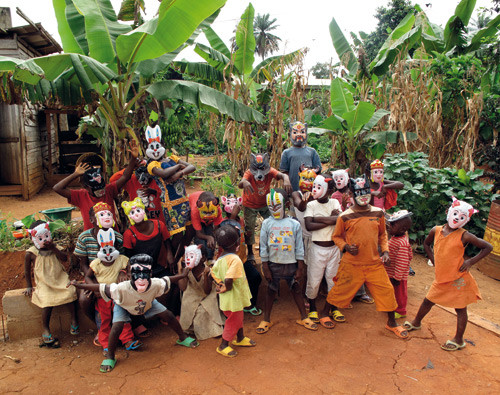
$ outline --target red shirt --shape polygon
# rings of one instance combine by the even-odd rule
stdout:
[[[169,233],[165,224],[160,221],[156,221],[160,227],[154,226],[153,231],[150,235],[145,235],[139,232],[134,225],[125,231],[123,235],[123,247],[129,249],[134,249],[137,239],[144,241],[147,241],[152,239],[158,235],[158,233],[161,233],[163,242],[170,237]],[[135,232],[135,237],[131,230],[131,229]]]
[[[93,228],[92,224],[89,217],[89,210],[96,204],[100,202],[104,202],[109,204],[116,219],[114,199],[118,194],[118,190],[116,186],[116,182],[111,182],[105,186],[105,194],[100,198],[95,197],[90,195],[88,191],[84,189],[71,190],[71,195],[69,199],[68,198],[68,203],[78,207],[80,209],[82,217],[84,224],[84,230],[87,230]]]
[[[255,209],[260,208],[267,207],[266,196],[270,191],[270,185],[273,179],[277,179],[277,176],[279,173],[275,168],[271,167],[269,173],[265,177],[263,181],[256,181],[249,169],[244,174],[243,178],[249,181],[254,190],[254,193],[248,194],[244,192],[243,195],[242,206]]]
[[[206,225],[212,224],[215,226],[219,226],[223,219],[222,216],[222,211],[219,205],[218,210],[218,214],[216,219],[211,221],[202,221],[198,208],[196,204],[199,198],[203,191],[198,191],[189,195],[189,201],[191,213],[191,221],[194,229],[199,231],[203,230],[202,229],[201,221]]]
[[[148,219],[158,219],[162,222],[165,223],[160,197],[161,195],[161,191],[155,181],[153,179],[147,186],[143,187],[139,182],[134,173],[124,187],[129,197],[129,201],[133,200],[140,195],[141,200],[145,206]]]

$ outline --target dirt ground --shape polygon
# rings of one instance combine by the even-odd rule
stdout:
[[[161,324],[153,328],[153,336],[144,340],[144,349],[136,352],[118,351],[116,369],[107,375],[99,373],[98,368],[102,359],[101,350],[92,344],[93,333],[86,333],[73,337],[68,334],[54,333],[62,340],[62,347],[56,351],[38,347],[38,339],[15,342],[0,342],[0,393],[105,393],[126,391],[130,393],[169,392],[192,394],[231,393],[350,393],[390,394],[397,393],[500,393],[500,339],[495,333],[469,322],[465,336],[468,347],[458,352],[444,352],[438,346],[454,336],[456,316],[436,306],[424,320],[422,330],[412,332],[409,340],[400,340],[384,329],[385,315],[376,311],[373,305],[354,303],[354,309],[343,310],[348,321],[329,330],[308,331],[295,323],[298,313],[286,285],[282,284],[280,296],[273,309],[272,320],[274,325],[266,335],[257,335],[254,330],[262,318],[245,314],[245,332],[257,342],[257,347],[240,349],[240,354],[234,359],[223,358],[215,352],[219,339],[204,340],[196,350],[176,346],[173,332]],[[479,285],[484,300],[470,306],[469,312],[500,325],[498,302],[500,296],[500,283],[484,275],[474,268],[472,272]],[[17,198],[0,197],[2,213],[10,213],[17,218],[48,208],[68,206],[67,202],[45,188],[39,195],[27,202]],[[433,278],[433,270],[422,255],[416,255],[411,263],[417,274],[409,279],[409,315],[413,317]],[[8,289],[24,287],[22,253],[0,255],[0,296]],[[265,289],[263,284],[259,299],[262,306]],[[80,213],[72,212],[75,219]]]

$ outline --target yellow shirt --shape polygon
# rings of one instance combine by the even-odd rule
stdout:
[[[119,272],[126,269],[129,261],[128,257],[123,255],[119,255],[117,259],[113,263],[110,267],[103,264],[99,258],[94,259],[90,264],[90,267],[93,271],[98,283],[107,284],[116,283],[118,278]]]

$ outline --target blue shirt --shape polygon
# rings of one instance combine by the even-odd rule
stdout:
[[[300,168],[302,164],[307,167],[313,167],[321,168],[321,162],[318,154],[314,148],[308,146],[304,147],[297,147],[293,146],[283,151],[280,164],[280,171],[287,172],[294,192],[299,190],[299,176]]]
[[[269,217],[262,222],[260,237],[260,255],[263,262],[270,262],[282,264],[291,264],[304,259],[304,246],[302,236],[302,230],[299,222],[291,217],[287,217],[278,220],[272,217]]]

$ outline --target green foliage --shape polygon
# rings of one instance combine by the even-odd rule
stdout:
[[[483,183],[480,178],[483,174],[483,170],[476,170],[472,172],[448,168],[438,169],[430,168],[427,155],[419,152],[405,154],[386,155],[384,161],[386,178],[404,183],[404,188],[398,192],[398,202],[393,211],[404,209],[413,212],[413,225],[409,235],[410,239],[421,246],[432,227],[446,223],[446,210],[450,207],[453,196],[470,204],[479,210],[478,214],[473,215],[470,222],[466,225],[468,231],[479,237],[483,236],[491,203],[495,196],[492,191],[492,184]]]
[[[213,192],[215,196],[226,196],[232,193],[237,194],[238,189],[237,186],[232,183],[229,175],[225,175],[225,176],[217,178],[209,177],[205,177],[200,186],[203,191],[209,191]]]
[[[313,148],[317,151],[321,161],[323,163],[329,162],[331,155],[331,141],[327,135],[308,134],[307,144]]]
[[[311,72],[313,76],[319,79],[326,79],[330,78],[330,74],[332,71],[331,65],[330,64],[326,62],[324,63],[318,62],[311,68]]]
[[[256,44],[255,52],[264,60],[267,54],[271,54],[279,50],[279,42],[282,39],[277,36],[269,32],[279,27],[279,25],[276,25],[277,18],[270,19],[270,14],[268,13],[263,15],[257,14],[254,21],[254,27],[253,27]]]

